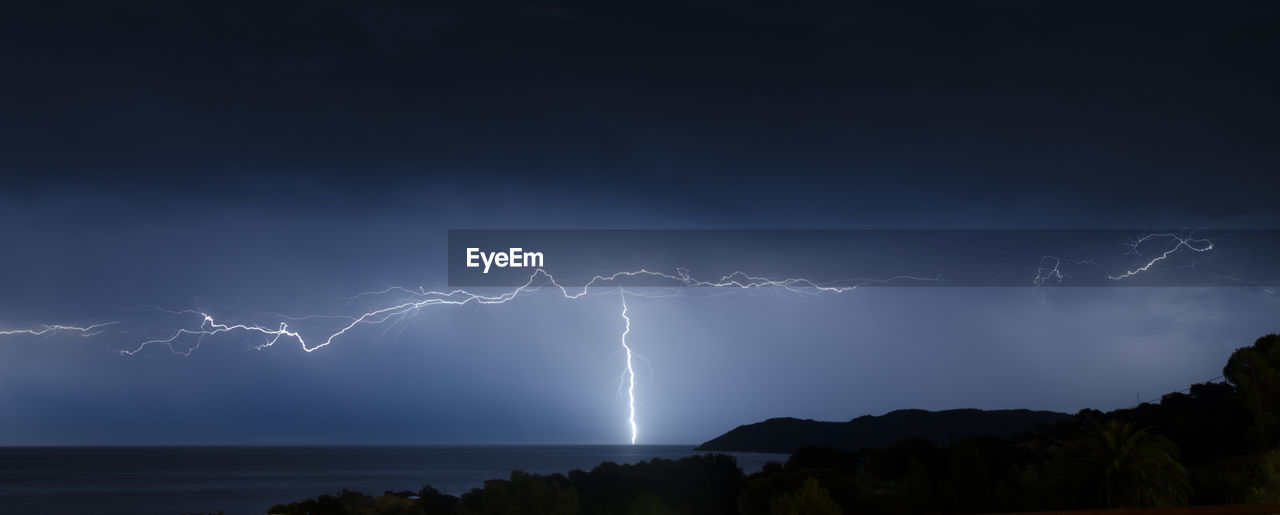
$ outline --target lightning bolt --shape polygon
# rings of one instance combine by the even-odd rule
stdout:
[[[100,333],[99,329],[116,324],[116,321],[111,321],[84,326],[56,325],[45,325],[38,329],[0,330],[0,336],[19,335],[42,336],[62,332],[73,332],[80,333],[80,336],[88,337]]]
[[[863,284],[879,284],[901,280],[941,282],[940,279],[903,276],[881,279],[862,280],[857,284],[836,286],[820,284],[805,278],[769,279],[737,271],[713,281],[694,279],[686,269],[678,268],[674,274],[642,269],[595,276],[577,289],[566,287],[544,269],[535,270],[524,284],[504,293],[489,295],[458,289],[447,291],[433,291],[395,287],[360,294],[345,298],[341,310],[366,297],[378,298],[391,293],[407,295],[410,299],[355,315],[322,315],[290,316],[274,313],[266,314],[277,319],[277,324],[267,325],[220,320],[205,311],[191,310],[174,311],[155,309],[165,313],[182,316],[195,315],[199,321],[194,327],[180,327],[164,337],[146,340],[128,348],[115,350],[122,356],[132,356],[154,345],[166,346],[173,353],[189,357],[207,338],[223,334],[236,333],[262,336],[265,340],[251,348],[264,350],[284,341],[295,341],[307,354],[326,347],[360,326],[400,321],[424,308],[443,305],[498,304],[509,302],[530,292],[549,287],[565,299],[574,300],[585,296],[595,287],[610,284],[618,284],[623,306],[621,315],[626,325],[619,339],[627,361],[623,377],[627,392],[628,418],[632,445],[638,439],[638,424],[636,420],[636,378],[633,362],[637,357],[627,340],[631,327],[625,291],[619,281],[629,278],[645,277],[670,281],[673,286],[733,289],[779,288],[798,293],[843,293],[856,289]],[[341,320],[345,325],[319,339],[306,337],[289,323],[313,319]],[[2,331],[0,335],[42,335],[62,331],[74,331],[90,337],[98,329],[118,322],[109,322],[83,327],[52,324],[39,329]],[[187,337],[196,337],[196,343],[183,349],[175,344]]]
[[[530,292],[548,288],[569,300],[580,299],[596,286],[617,285],[621,297],[624,328],[619,340],[627,360],[623,378],[627,390],[628,418],[632,445],[637,441],[638,433],[635,405],[636,374],[633,366],[636,355],[627,340],[631,326],[625,290],[619,281],[631,278],[651,278],[670,281],[673,286],[722,289],[752,289],[777,288],[796,293],[846,293],[866,284],[881,284],[899,281],[945,282],[940,277],[896,276],[886,279],[864,279],[845,285],[820,284],[805,278],[770,279],[737,271],[712,281],[694,279],[686,269],[677,268],[673,274],[642,269],[594,276],[578,289],[570,289],[545,270],[538,267],[526,282],[506,292],[489,295],[458,289],[447,291],[429,291],[424,288],[411,289],[397,286],[347,297],[338,311],[345,311],[366,297],[377,299],[392,293],[409,297],[359,314],[288,316],[276,313],[266,313],[278,322],[269,325],[221,320],[206,312],[197,310],[161,311],[180,316],[195,315],[199,322],[193,327],[181,327],[162,337],[143,341],[129,348],[115,349],[121,356],[132,356],[154,345],[164,346],[174,353],[189,357],[208,338],[222,334],[237,333],[261,336],[263,340],[252,348],[262,351],[284,341],[295,341],[307,354],[326,347],[361,326],[391,323],[389,331],[400,321],[422,309],[434,306],[477,304],[485,305],[507,303]],[[1213,241],[1169,234],[1147,234],[1129,243],[1130,253],[1136,255],[1141,244],[1158,239],[1173,239],[1175,244],[1140,267],[1109,277],[1114,280],[1121,280],[1147,271],[1171,255],[1184,249],[1195,252],[1206,252],[1213,249]],[[102,328],[119,323],[115,321],[82,326],[62,325],[45,325],[37,329],[0,330],[0,336],[18,335],[41,336],[63,332],[73,332],[86,337],[98,334]],[[1063,260],[1053,256],[1043,256],[1032,283],[1037,286],[1060,282],[1066,277],[1061,268]],[[341,320],[341,327],[320,338],[304,337],[301,331],[291,327],[290,323],[314,319]],[[174,344],[187,337],[195,337],[195,344],[181,349]],[[1092,260],[1071,262],[1096,265]],[[632,295],[649,296],[632,291]]]
[[[1158,263],[1184,248],[1190,251],[1198,253],[1209,252],[1215,248],[1211,239],[1197,239],[1189,236],[1185,237],[1170,233],[1161,233],[1159,234],[1146,234],[1134,240],[1127,245],[1131,250],[1125,254],[1141,255],[1139,248],[1142,244],[1152,240],[1161,239],[1171,239],[1176,242],[1172,247],[1138,267],[1116,275],[1107,275],[1111,280],[1122,280],[1148,271]]]
[[[627,342],[627,336],[630,330],[631,322],[627,314],[626,292],[620,288],[620,296],[622,300],[622,310],[621,315],[625,322],[625,328],[621,336],[621,343],[626,355],[627,390],[628,398],[629,416],[628,421],[631,431],[631,444],[635,445],[637,437],[637,426],[635,414],[635,374],[632,362],[632,351]]]
[[[488,295],[463,290],[439,291],[393,287],[347,297],[341,311],[364,297],[378,297],[392,293],[408,295],[410,299],[355,315],[312,315],[296,317],[277,314],[267,314],[279,320],[278,324],[266,325],[220,320],[207,312],[194,310],[169,311],[157,310],[174,315],[196,315],[199,321],[195,327],[181,327],[164,337],[142,341],[133,347],[115,350],[122,356],[132,356],[154,345],[164,346],[174,353],[189,357],[207,338],[222,334],[237,333],[262,336],[265,340],[251,348],[259,350],[270,348],[283,341],[295,341],[307,354],[326,347],[360,326],[399,321],[425,308],[442,305],[501,304],[548,286],[565,299],[574,300],[585,296],[595,287],[610,284],[618,284],[623,306],[621,316],[626,324],[619,340],[627,360],[623,378],[627,390],[628,418],[632,445],[638,440],[638,424],[636,418],[636,378],[634,362],[637,357],[627,339],[631,326],[625,292],[619,281],[629,278],[654,278],[671,282],[673,286],[734,289],[780,288],[796,293],[843,293],[856,289],[863,284],[878,284],[901,280],[941,282],[936,278],[897,276],[886,279],[861,280],[858,284],[833,286],[820,284],[805,278],[769,279],[737,271],[713,281],[694,279],[686,269],[678,268],[673,274],[642,269],[595,276],[577,289],[566,287],[544,269],[538,268],[522,285],[500,294]],[[289,325],[293,322],[319,318],[344,321],[344,325],[320,339],[311,339]],[[64,326],[46,326],[42,329],[6,331],[0,334],[24,334],[39,335],[60,331],[76,331],[89,335],[95,329],[115,322],[84,327]],[[187,337],[196,337],[196,344],[181,349],[174,344]]]
[[[1074,265],[1089,265],[1098,266],[1097,262],[1091,259],[1085,260],[1071,260],[1060,258],[1056,256],[1046,255],[1041,258],[1036,269],[1036,274],[1032,281],[1033,285],[1037,287],[1043,286],[1050,283],[1058,284],[1071,277],[1061,270],[1064,262]]]
[[[295,340],[304,351],[309,353],[332,344],[335,340],[361,325],[376,325],[415,313],[421,309],[438,305],[499,304],[510,302],[525,293],[540,288],[538,280],[543,279],[566,299],[575,300],[587,294],[591,288],[602,284],[615,283],[624,278],[645,277],[669,280],[677,285],[687,287],[730,288],[744,289],[778,287],[795,292],[806,290],[833,293],[842,293],[858,288],[860,285],[840,286],[825,286],[803,278],[771,279],[749,275],[739,271],[712,281],[694,279],[685,269],[677,269],[675,274],[651,271],[644,269],[620,272],[609,275],[596,275],[578,290],[571,290],[557,281],[553,275],[540,268],[535,270],[524,284],[510,291],[496,295],[484,295],[460,289],[449,291],[416,291],[403,288],[389,288],[381,291],[361,293],[351,299],[393,291],[406,292],[417,298],[350,317],[330,317],[348,319],[349,323],[316,343],[309,343],[300,332],[290,329],[288,322],[280,322],[278,326],[268,326],[239,323],[220,322],[207,313],[190,310],[185,312],[200,315],[200,324],[195,328],[180,328],[167,337],[144,341],[132,348],[119,350],[120,355],[133,355],[152,345],[166,345],[173,351],[172,343],[185,336],[205,337],[236,331],[257,334],[270,338],[257,349],[271,348],[282,339]],[[937,280],[908,276],[899,276],[873,282],[883,282],[901,279],[910,280]],[[178,354],[189,355],[193,348]]]

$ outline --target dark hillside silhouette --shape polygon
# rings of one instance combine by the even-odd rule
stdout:
[[[1270,335],[1232,353],[1223,374],[1226,383],[1203,383],[1164,396],[1161,401],[1108,412],[1083,410],[1074,416],[1045,411],[905,410],[838,423],[779,418],[741,427],[703,445],[701,449],[780,451],[792,453],[786,463],[769,462],[761,471],[746,477],[731,456],[711,454],[625,465],[605,463],[590,470],[543,476],[514,471],[508,480],[493,480],[460,496],[445,495],[427,486],[416,494],[388,492],[379,498],[348,491],[271,508],[272,513],[307,514],[385,513],[461,515],[503,513],[556,514],[811,514],[892,513],[915,514],[1086,510],[1160,506],[1211,505],[1204,508],[1107,513],[1232,513],[1242,515],[1280,513],[1280,421],[1280,336]]]
[[[1070,418],[1069,414],[1048,411],[959,409],[938,411],[909,409],[895,411],[879,416],[862,416],[846,422],[828,422],[787,418],[777,418],[739,427],[698,447],[698,451],[720,451],[789,453],[807,445],[831,447],[851,451],[866,448],[879,448],[907,438],[919,438],[940,444],[948,444],[966,436],[1010,437],[1038,427],[1049,426]]]

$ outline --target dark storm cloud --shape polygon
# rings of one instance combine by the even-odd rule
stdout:
[[[1055,8],[1010,4],[773,7],[693,2],[667,6],[504,3],[356,3],[336,2],[218,3],[129,5],[86,3],[69,8],[42,3],[10,7],[5,18],[13,92],[3,100],[5,191],[43,193],[76,185],[126,192],[177,191],[188,197],[222,196],[277,203],[282,190],[298,201],[355,194],[374,205],[386,199],[385,181],[397,178],[407,193],[446,185],[477,189],[498,177],[503,185],[541,193],[548,182],[564,193],[665,195],[712,210],[751,211],[741,198],[773,194],[793,210],[844,200],[875,211],[892,206],[884,197],[905,198],[917,210],[940,202],[950,208],[999,202],[1023,210],[1089,209],[1134,218],[1153,211],[1182,223],[1265,218],[1266,173],[1276,161],[1277,71],[1274,9],[1264,6],[1066,6]],[[70,180],[46,181],[49,172],[69,174]],[[818,207],[827,218],[841,211]]]

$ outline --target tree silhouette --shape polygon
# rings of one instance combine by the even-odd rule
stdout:
[[[771,503],[770,510],[771,515],[840,515],[844,512],[832,499],[828,491],[820,486],[817,479],[811,477],[804,480],[800,488],[795,492],[783,494]]]
[[[990,477],[986,466],[982,460],[981,452],[972,439],[966,438],[961,438],[960,442],[952,449],[950,467],[953,504],[958,511],[967,512],[984,511],[991,488]]]
[[[461,515],[576,515],[579,511],[579,499],[577,493],[572,487],[564,488],[552,479],[517,470],[512,472],[509,481],[495,480],[485,481],[483,489],[474,489],[461,497],[461,502],[457,506],[457,513]]]
[[[918,459],[912,458],[908,464],[908,472],[902,483],[903,495],[906,504],[905,509],[912,513],[927,513],[933,508],[933,496],[931,482],[928,470]]]
[[[1271,334],[1257,339],[1252,346],[1240,348],[1233,352],[1223,370],[1223,377],[1234,386],[1243,398],[1247,407],[1255,413],[1251,431],[1264,449],[1269,447],[1269,443],[1274,442],[1276,434],[1280,431],[1280,334]]]
[[[1263,504],[1280,504],[1280,447],[1263,454],[1259,459],[1250,495],[1250,501]]]
[[[1060,458],[1068,485],[1075,489],[1078,499],[1091,499],[1096,504],[1107,508],[1122,507],[1182,505],[1186,503],[1190,487],[1187,472],[1176,460],[1177,448],[1172,442],[1161,436],[1151,434],[1130,422],[1111,420],[1104,423],[1092,423],[1064,449]]]

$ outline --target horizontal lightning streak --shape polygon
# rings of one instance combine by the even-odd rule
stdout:
[[[117,322],[112,321],[85,326],[55,325],[46,325],[39,329],[0,330],[0,335],[22,335],[41,336],[54,333],[63,332],[77,332],[86,337],[96,334],[98,329],[116,324]]]
[[[1143,265],[1116,275],[1107,275],[1111,280],[1122,280],[1148,271],[1158,263],[1166,259],[1173,254],[1184,248],[1194,252],[1201,253],[1210,251],[1214,249],[1213,241],[1206,239],[1198,239],[1180,236],[1170,233],[1163,233],[1159,234],[1147,234],[1129,243],[1130,250],[1129,254],[1138,254],[1138,247],[1148,241],[1156,239],[1175,239],[1176,244],[1159,255],[1151,259]]]
[[[774,279],[752,276],[742,272],[734,272],[715,281],[698,280],[691,277],[685,269],[678,269],[676,275],[644,269],[620,272],[609,275],[596,275],[579,289],[572,290],[560,284],[553,275],[540,268],[533,272],[524,284],[500,295],[483,295],[460,289],[449,291],[416,291],[395,287],[376,292],[366,292],[351,298],[397,291],[406,292],[422,298],[385,307],[350,317],[348,324],[316,343],[311,343],[297,331],[290,329],[286,321],[274,327],[220,322],[207,313],[192,311],[201,317],[201,324],[195,329],[181,328],[168,337],[144,341],[135,347],[117,351],[122,355],[133,355],[152,345],[167,345],[172,351],[172,343],[185,336],[208,336],[237,331],[260,334],[271,339],[256,348],[263,349],[273,346],[283,338],[296,341],[306,353],[331,345],[335,340],[361,325],[382,323],[411,313],[419,309],[436,305],[501,304],[511,301],[525,292],[543,286],[536,286],[540,278],[559,291],[563,298],[574,300],[586,295],[592,287],[615,282],[623,278],[646,277],[671,280],[681,286],[741,289],[779,287],[794,291],[806,289],[822,292],[841,293],[858,288],[858,286],[824,286],[803,278]],[[883,282],[901,279],[928,280],[910,276],[898,276],[876,282]],[[188,349],[184,354],[188,354],[194,349]]]

